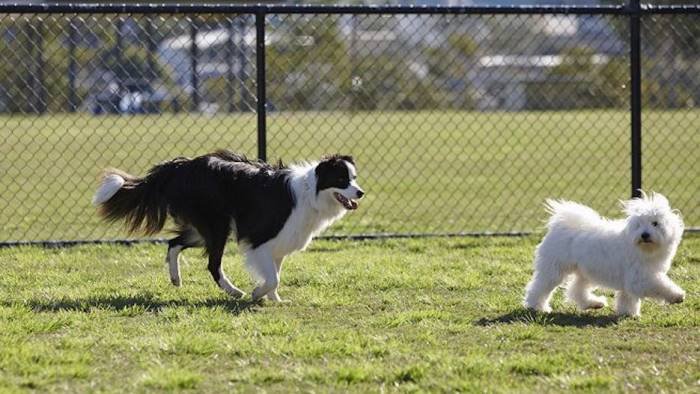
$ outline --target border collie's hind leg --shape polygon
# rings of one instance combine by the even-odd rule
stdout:
[[[168,263],[171,282],[174,286],[181,287],[181,279],[179,261],[179,255],[182,250],[192,247],[202,246],[202,238],[197,232],[197,231],[191,228],[184,228],[179,231],[179,235],[168,242],[168,250],[166,256],[166,262]]]
[[[223,253],[228,236],[228,231],[216,233],[211,237],[207,241],[206,247],[208,255],[208,268],[214,280],[218,286],[231,296],[235,298],[240,298],[246,293],[234,286],[227,278],[221,266]]]

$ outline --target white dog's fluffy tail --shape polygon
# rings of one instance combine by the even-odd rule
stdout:
[[[584,205],[571,201],[547,199],[545,203],[546,210],[552,215],[548,221],[547,226],[550,230],[555,227],[563,227],[571,229],[583,229],[593,227],[598,225],[605,220],[593,209]]]
[[[116,194],[119,190],[125,183],[125,179],[121,176],[117,174],[109,174],[104,177],[100,186],[97,191],[93,197],[92,202],[93,205],[98,205],[103,203],[107,201]]]

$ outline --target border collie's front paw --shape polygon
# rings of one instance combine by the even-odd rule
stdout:
[[[266,290],[261,289],[260,287],[256,287],[253,291],[251,295],[253,302],[258,302],[264,300],[266,294]]]
[[[287,300],[283,300],[279,295],[276,290],[274,290],[266,295],[267,299],[270,301],[277,303],[288,303],[291,301]]]

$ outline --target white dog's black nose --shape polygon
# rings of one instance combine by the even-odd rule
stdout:
[[[356,194],[357,194],[357,198],[362,198],[365,194],[365,192],[361,190],[358,190]]]
[[[650,238],[650,234],[647,232],[643,232],[641,235],[642,240],[646,240],[645,241],[649,239]]]

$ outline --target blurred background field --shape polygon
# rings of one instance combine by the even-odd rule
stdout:
[[[421,112],[331,112],[271,113],[268,122],[268,160],[290,162],[318,159],[321,155],[338,152],[354,155],[358,163],[360,183],[369,192],[359,208],[326,234],[427,233],[539,231],[545,217],[542,202],[548,197],[573,199],[589,204],[605,214],[618,215],[617,200],[630,197],[628,114],[621,111],[596,111],[489,113],[449,111]],[[179,156],[195,156],[221,147],[256,157],[255,115],[163,115],[142,117],[55,115],[48,117],[0,117],[5,126],[0,132],[3,175],[0,182],[0,223],[3,240],[92,239],[124,238],[126,234],[117,226],[110,227],[99,222],[90,201],[102,169],[112,166],[140,176],[155,163]],[[687,226],[700,225],[700,201],[696,197],[700,183],[700,167],[696,165],[700,134],[676,121],[687,116],[689,111],[648,111],[644,147],[644,188],[667,194],[674,206],[683,212]]]

